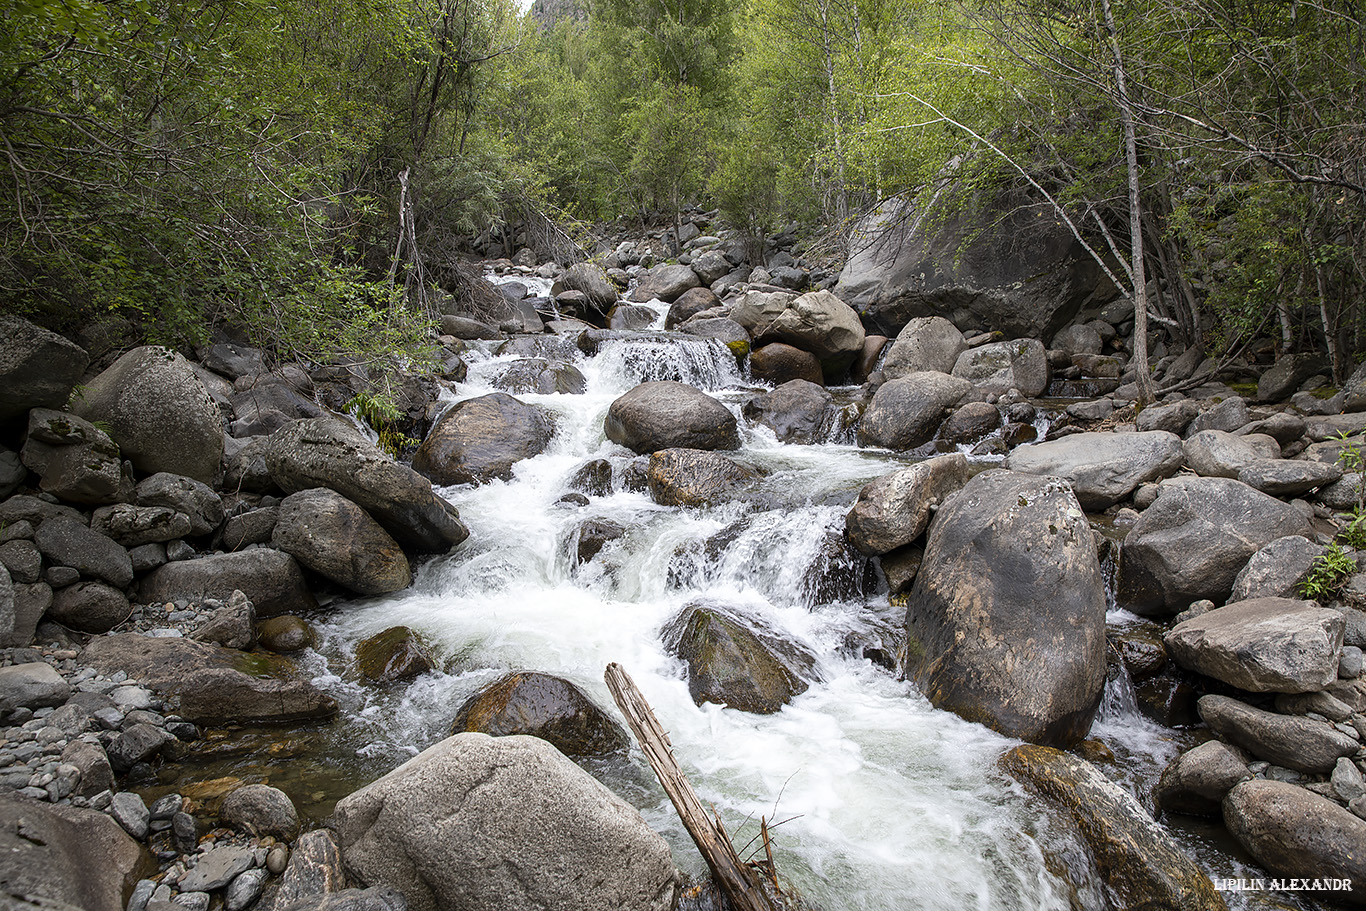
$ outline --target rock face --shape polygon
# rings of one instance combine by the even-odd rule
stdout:
[[[82,661],[108,675],[121,670],[162,694],[180,696],[180,715],[195,723],[253,722],[278,722],[329,717],[337,711],[336,702],[311,685],[288,659],[243,652],[181,638],[153,638],[128,633],[94,639],[81,654]]]
[[[921,372],[909,374],[886,383],[878,389],[858,425],[857,435],[860,444],[898,450],[912,449],[932,439],[951,409],[972,387],[966,380],[935,372]]]
[[[1353,755],[1360,746],[1357,741],[1324,722],[1306,717],[1282,715],[1257,709],[1232,698],[1211,694],[1200,698],[1198,703],[1199,715],[1216,734],[1253,755],[1278,765],[1312,774],[1330,774],[1340,757]]]
[[[1221,911],[1227,906],[1209,878],[1186,856],[1169,834],[1151,818],[1130,794],[1085,760],[1047,747],[1028,745],[1013,748],[999,761],[1003,769],[1027,788],[1067,811],[1094,856],[1099,874],[1113,897],[1116,907]]]
[[[882,371],[889,380],[913,373],[928,371],[951,374],[959,356],[966,348],[963,334],[948,320],[940,316],[912,318],[900,331],[884,359]]]
[[[454,506],[434,494],[430,481],[387,456],[339,422],[326,418],[298,421],[271,435],[264,456],[273,480],[286,494],[323,486],[332,489],[364,509],[405,548],[422,553],[444,553],[469,536]]]
[[[1272,597],[1232,603],[1177,624],[1164,638],[1170,654],[1182,666],[1250,692],[1304,693],[1321,691],[1336,679],[1345,622],[1341,612],[1319,607],[1313,602]]]
[[[536,406],[525,404],[504,393],[495,393],[457,403],[440,418],[414,456],[412,468],[439,485],[482,483],[490,480],[511,478],[513,464],[543,452],[554,435],[554,423],[548,414]]]
[[[103,422],[122,453],[141,472],[148,474],[165,471],[212,483],[220,473],[225,448],[221,414],[203,384],[183,356],[162,347],[142,347],[128,352],[87,385],[82,396],[74,403],[73,413],[93,422]]]
[[[916,202],[890,201],[860,225],[835,293],[861,313],[870,329],[894,337],[912,318],[939,315],[951,318],[959,329],[986,328],[1001,331],[1012,337],[1050,338],[1073,319],[1088,297],[1115,291],[1049,206],[1026,199],[1021,191],[1003,190],[993,198],[962,199],[945,218],[922,211],[937,193],[929,189]]]
[[[793,379],[782,384],[770,392],[759,395],[745,404],[743,411],[746,418],[769,427],[780,442],[799,444],[822,443],[826,437],[827,413],[833,402],[832,395],[821,386],[803,379]]]
[[[1239,572],[1258,549],[1279,537],[1311,534],[1308,520],[1293,507],[1233,479],[1178,477],[1162,482],[1157,500],[1145,511],[1126,537],[1121,552],[1118,599],[1121,605],[1146,616],[1167,616],[1177,613],[1195,601],[1207,598],[1219,603],[1225,601]]]
[[[1269,871],[1280,876],[1296,878],[1351,880],[1344,890],[1322,893],[1323,897],[1359,906],[1366,903],[1366,822],[1334,802],[1300,787],[1276,781],[1247,781],[1231,790],[1223,804],[1225,824],[1238,842]]]
[[[55,805],[0,794],[0,873],[5,907],[89,911],[125,911],[125,897],[141,877],[156,871],[156,862],[105,813]]]
[[[530,672],[521,672],[508,675],[480,691],[462,705],[452,726],[451,733],[478,732],[492,736],[527,735],[542,738],[567,756],[594,756],[625,750],[629,742],[623,729],[571,682],[552,675]]]
[[[1029,397],[1040,396],[1047,388],[1050,376],[1046,353],[1041,343],[1035,339],[1021,339],[989,344],[963,351],[959,356],[951,372],[953,376],[967,380],[984,393],[1001,394],[1013,388]]]
[[[275,548],[291,555],[303,565],[325,577],[359,594],[376,595],[402,590],[411,584],[412,578],[409,562],[397,542],[360,507],[330,489],[318,488],[291,494],[281,502],[271,541]]]
[[[138,597],[142,603],[168,602],[183,598],[194,600],[209,598],[226,601],[234,591],[242,591],[254,605],[258,616],[264,618],[316,609],[317,604],[304,579],[298,563],[289,554],[269,548],[253,548],[236,553],[218,554],[196,559],[164,564],[141,580]]]
[[[679,382],[664,381],[639,384],[613,402],[604,421],[604,428],[607,438],[642,455],[665,449],[682,448],[701,450],[735,450],[740,446],[737,423],[733,414],[720,402],[694,387]]]
[[[992,469],[976,476],[942,505],[930,529],[925,559],[910,594],[906,618],[912,654],[920,657],[912,675],[933,704],[1010,736],[1048,745],[1071,745],[1085,736],[1100,701],[1105,671],[1105,595],[1093,538],[1083,512],[1069,489],[1061,481]]]
[[[35,407],[59,409],[65,405],[73,389],[84,373],[90,359],[84,349],[60,336],[19,317],[4,315],[0,317],[0,421],[5,421]]]
[[[469,732],[443,740],[384,777],[338,802],[331,821],[347,868],[366,884],[388,884],[400,890],[413,911],[459,908],[469,911],[504,911],[513,895],[518,908],[567,911],[671,911],[679,882],[667,843],[646,825],[640,814],[543,740],[526,736],[493,737]]]
[[[1068,481],[1082,506],[1086,511],[1101,511],[1129,497],[1140,484],[1170,477],[1183,465],[1183,452],[1180,437],[1164,431],[1133,433],[1084,432],[1015,449],[1006,460],[1005,466],[1011,470],[1030,474],[1060,477]]]
[[[916,540],[928,526],[932,509],[936,508],[950,495],[967,483],[969,472],[967,458],[958,452],[929,460],[875,479],[863,487],[855,504],[846,517],[846,535],[855,548],[869,556],[884,554]]]
[[[758,477],[752,470],[718,453],[682,448],[671,448],[652,453],[647,467],[647,480],[652,499],[663,506],[703,507],[716,504],[731,497]]]
[[[755,714],[773,714],[809,687],[803,676],[810,673],[815,661],[810,655],[770,635],[760,635],[734,615],[716,606],[693,605],[686,608],[665,630],[666,646],[687,665],[689,691],[695,703],[712,702]]]

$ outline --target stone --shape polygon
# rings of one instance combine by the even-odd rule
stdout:
[[[672,303],[690,289],[699,287],[702,283],[696,272],[689,266],[673,264],[663,264],[641,273],[638,277],[636,287],[629,296],[630,301],[642,303],[657,299],[665,303]]]
[[[114,505],[101,507],[92,514],[90,528],[110,538],[125,548],[132,548],[151,543],[162,543],[191,535],[192,525],[190,517],[167,507],[141,506],[120,503]]]
[[[80,740],[73,740],[62,752],[61,761],[75,766],[79,773],[79,781],[73,792],[74,796],[90,798],[106,790],[112,790],[115,784],[113,768],[105,751],[101,746]]]
[[[127,352],[86,386],[83,394],[73,404],[72,412],[92,422],[104,422],[121,452],[139,471],[148,474],[166,471],[211,484],[220,473],[224,447],[221,412],[184,357],[164,347],[143,347]]]
[[[297,387],[301,385],[280,374],[265,374],[238,381],[228,399],[235,418],[229,427],[234,438],[243,439],[270,434],[295,420],[321,417],[323,413],[314,400],[302,394]]]
[[[719,305],[721,300],[709,288],[697,287],[686,291],[671,303],[665,318],[664,329],[675,329],[696,315]],[[696,272],[698,267],[696,261],[691,265]]]
[[[918,372],[885,383],[879,388],[859,421],[857,435],[860,445],[899,450],[913,449],[933,439],[949,412],[973,388],[966,380],[935,372]]]
[[[824,384],[824,375],[818,358],[812,353],[782,342],[773,342],[754,349],[750,355],[749,361],[751,377],[778,386],[794,380],[803,380],[816,384]]]
[[[299,835],[300,823],[298,813],[289,797],[282,790],[263,784],[251,784],[238,788],[227,795],[219,806],[218,814],[220,822],[237,831],[263,838],[269,836],[285,842],[291,842]]]
[[[412,583],[411,567],[401,547],[365,510],[334,491],[323,487],[290,494],[280,505],[271,543],[275,548],[289,554],[310,570],[358,594],[377,595],[403,590]]]
[[[286,866],[275,889],[267,896],[261,911],[283,911],[311,899],[338,894],[346,889],[347,878],[338,845],[331,830],[323,828],[303,833],[294,844]]]
[[[257,636],[260,646],[274,652],[283,653],[298,651],[314,645],[316,641],[316,635],[308,622],[300,617],[292,615],[281,615],[261,621],[257,629]]]
[[[0,645],[13,645],[18,617],[15,588],[9,572],[4,566],[0,564]]]
[[[62,705],[70,695],[71,687],[62,675],[45,662],[35,661],[0,668],[0,718],[18,709],[35,709]]]
[[[252,545],[269,543],[279,516],[278,506],[272,506],[255,509],[227,518],[224,523],[222,544],[225,551],[232,552],[241,550]]]
[[[740,444],[736,419],[725,405],[694,387],[678,382],[643,382],[612,402],[604,422],[606,438],[639,454],[649,454],[663,449],[682,448],[698,450],[737,450]]]
[[[1341,479],[1343,475],[1341,468],[1335,465],[1308,461],[1271,459],[1257,461],[1240,469],[1237,475],[1239,479],[1260,491],[1276,497],[1295,497],[1302,496],[1316,489],[1330,485]]]
[[[1217,430],[1231,433],[1238,430],[1250,422],[1246,403],[1241,397],[1232,396],[1197,414],[1186,427],[1186,438],[1192,437],[1206,430]]]
[[[13,611],[14,622],[10,642],[19,646],[28,645],[33,639],[36,629],[54,600],[54,595],[51,586],[44,582],[14,586]],[[0,617],[0,634],[5,631],[4,617]]]
[[[1260,435],[1242,436],[1219,430],[1204,430],[1187,437],[1182,445],[1187,467],[1202,477],[1215,477],[1236,478],[1243,469],[1268,459],[1279,459],[1281,449],[1274,439]]]
[[[658,318],[658,313],[650,307],[635,304],[619,303],[611,308],[606,319],[607,328],[617,330],[637,330],[651,328]]]
[[[40,477],[40,489],[64,501],[88,506],[115,503],[131,499],[133,489],[131,472],[125,465],[118,447],[108,435],[87,421],[70,414],[45,408],[35,408],[29,414],[27,437],[20,453],[23,466]]]
[[[122,791],[113,795],[110,810],[110,816],[120,827],[135,839],[142,840],[146,838],[149,830],[150,813],[142,798],[134,792]]]
[[[430,648],[417,633],[405,626],[395,626],[369,637],[357,643],[355,655],[357,667],[365,678],[378,683],[388,683],[411,679],[437,667]]]
[[[1209,741],[1181,754],[1164,769],[1153,793],[1154,801],[1164,812],[1219,817],[1224,796],[1238,783],[1253,778],[1246,761],[1236,750],[1218,741]]]
[[[53,806],[0,794],[0,882],[3,882],[6,908],[40,908],[67,911],[125,911],[125,897],[139,880],[155,871],[155,862],[109,816],[96,811],[66,806]]]
[[[1211,694],[1203,696],[1198,701],[1199,715],[1214,733],[1256,757],[1280,766],[1312,774],[1329,775],[1340,757],[1353,755],[1359,747],[1358,741],[1338,731],[1329,724],[1305,717],[1287,716],[1261,710],[1229,697]]]
[[[316,688],[292,662],[279,656],[243,652],[181,638],[155,638],[126,633],[94,639],[81,654],[81,661],[107,675],[122,671],[165,696],[179,697],[179,714],[187,721],[202,724],[290,721],[329,717],[337,712],[336,702]]]
[[[1150,406],[1144,409],[1137,415],[1136,428],[1139,432],[1164,431],[1181,436],[1200,411],[1193,401],[1183,400],[1174,403]]]
[[[0,314],[0,421],[4,421],[37,407],[58,409],[65,405],[89,364],[89,355],[80,346],[21,317]]]
[[[212,643],[235,649],[249,649],[255,642],[256,611],[250,600],[240,591],[234,591],[223,606],[215,609],[206,622],[193,632],[193,638],[199,641]]]
[[[756,472],[727,457],[715,452],[684,448],[669,448],[656,451],[650,455],[647,472],[647,482],[652,499],[658,504],[666,506],[703,507],[726,501],[741,493],[759,478]]]
[[[211,849],[199,857],[195,864],[176,884],[180,892],[209,892],[223,889],[237,876],[252,868],[253,856],[250,848],[231,845],[220,845]]]
[[[833,405],[833,397],[824,387],[804,379],[792,379],[769,392],[758,395],[746,402],[742,410],[745,417],[771,429],[780,442],[796,444],[811,444],[824,442],[828,435],[829,415]]]
[[[316,609],[317,604],[294,557],[279,550],[258,547],[235,553],[210,555],[191,560],[167,563],[143,578],[139,587],[138,598],[141,603],[165,603],[179,600],[200,601],[207,599],[227,601],[234,591],[241,591],[252,603],[259,618]]]
[[[963,351],[958,357],[951,372],[953,376],[968,380],[976,389],[989,394],[1002,394],[1014,388],[1027,397],[1035,397],[1043,394],[1048,387],[1050,372],[1044,348],[1036,339],[1021,339],[1012,341],[991,343]]]
[[[1262,374],[1257,383],[1256,398],[1258,402],[1269,402],[1280,401],[1287,398],[1301,387],[1305,381],[1316,374],[1331,370],[1331,366],[1323,355],[1316,353],[1297,353],[1283,355],[1268,369]]]
[[[437,485],[480,484],[495,479],[509,479],[515,463],[539,454],[546,449],[554,433],[554,422],[546,411],[536,406],[526,404],[504,393],[491,394],[458,402],[439,419],[413,457],[413,468]]]
[[[627,531],[625,526],[610,519],[592,518],[578,526],[573,532],[569,541],[571,555],[576,565],[581,565],[590,562],[609,543],[625,537]]]
[[[1226,904],[1206,874],[1186,855],[1167,831],[1152,819],[1135,798],[1086,760],[1045,746],[1027,745],[1014,747],[1002,757],[998,764],[1028,790],[1067,812],[1095,859],[1097,871],[1115,907],[1223,911]]]
[[[586,380],[580,371],[570,363],[553,362],[540,358],[524,358],[507,363],[502,369],[488,375],[489,384],[511,394],[582,394],[586,388]]]
[[[144,722],[133,724],[123,731],[107,744],[106,751],[111,765],[116,773],[125,774],[136,764],[148,761],[160,754],[164,748],[177,740],[163,728]]]
[[[1338,611],[1318,607],[1315,602],[1276,598],[1261,598],[1229,604],[1178,624],[1164,637],[1170,655],[1181,666],[1251,692],[1303,693],[1320,691],[1336,679],[1345,621]]]
[[[968,402],[955,409],[940,427],[938,434],[939,439],[952,443],[975,443],[1002,427],[1002,418],[999,408],[987,402]]]
[[[895,379],[909,374],[928,371],[951,374],[959,356],[967,348],[963,334],[948,320],[940,316],[911,318],[901,330],[888,350],[881,369],[887,379]]]
[[[214,533],[223,523],[225,515],[221,497],[209,486],[196,479],[167,472],[160,472],[147,477],[137,485],[136,494],[138,505],[142,507],[162,507],[174,510],[189,517],[191,523],[190,536],[202,536]]]
[[[269,871],[262,869],[254,869],[243,872],[233,879],[227,888],[224,897],[224,911],[243,911],[257,901],[264,891],[270,876]]]
[[[697,273],[703,285],[709,286],[731,271],[730,261],[718,250],[708,250],[694,258],[690,265],[693,270]]]
[[[112,540],[76,521],[61,517],[56,517],[43,522],[35,534],[34,543],[51,564],[74,568],[84,576],[103,580],[120,589],[129,585],[134,580],[131,561],[126,550]]]
[[[94,633],[104,633],[117,627],[129,617],[132,609],[129,600],[121,591],[101,582],[79,582],[55,592],[52,603],[47,612],[47,618],[79,632]]]
[[[932,704],[1010,736],[1047,745],[1071,746],[1085,737],[1099,704],[1105,677],[1105,595],[1094,539],[1077,499],[1061,480],[991,469],[976,476],[943,503],[930,526],[925,558],[907,602],[908,672]]]
[[[319,487],[330,488],[362,508],[407,550],[419,553],[444,553],[465,540],[469,531],[460,521],[456,508],[435,494],[430,481],[408,467],[395,462],[349,428],[329,418],[298,421],[271,434],[263,455],[274,481],[286,494]],[[252,598],[260,613],[268,615],[257,598]]]
[[[1050,348],[1062,351],[1069,357],[1077,355],[1098,355],[1102,352],[1104,342],[1097,328],[1088,324],[1073,324],[1064,328],[1053,337]]]
[[[846,517],[846,537],[860,552],[870,556],[885,554],[917,540],[929,524],[932,511],[938,509],[949,495],[962,488],[970,478],[967,459],[961,454],[955,453],[938,457],[880,477],[871,481],[860,490],[858,499]]]
[[[1257,780],[1245,782],[1232,789],[1224,800],[1224,822],[1236,841],[1273,875],[1312,881],[1338,880],[1341,888],[1322,894],[1337,903],[1366,904],[1366,822],[1332,801],[1289,783]]]
[[[1207,598],[1221,603],[1226,600],[1239,573],[1258,550],[1275,539],[1291,535],[1312,535],[1309,521],[1295,507],[1261,493],[1235,479],[1179,477],[1162,481],[1158,497],[1129,531],[1121,548],[1118,587],[1118,604],[1144,616],[1173,616],[1195,601]]]
[[[756,343],[783,342],[814,354],[820,362],[825,380],[830,381],[839,380],[862,351],[865,332],[857,313],[830,291],[815,291],[797,296],[791,296],[781,311],[776,313],[772,320],[750,325],[734,310],[732,317],[749,331]]]
[[[546,740],[567,756],[596,756],[625,751],[630,742],[624,730],[572,682],[552,675],[532,672],[521,672],[508,675],[482,689],[461,706],[449,733],[480,732],[491,736],[528,735]]]
[[[1308,575],[1314,561],[1325,549],[1321,546],[1313,543],[1301,535],[1291,535],[1272,541],[1257,551],[1236,577],[1230,597],[1230,603],[1258,598],[1296,598],[1300,585]]]
[[[1182,467],[1184,460],[1181,441],[1175,434],[1161,430],[1131,433],[1085,432],[1014,449],[1003,465],[1011,470],[1030,474],[1061,477],[1070,484],[1084,510],[1098,512],[1126,499],[1142,484],[1171,477]]]
[[[680,882],[666,842],[646,825],[640,814],[543,740],[523,736],[493,737],[467,732],[439,742],[384,777],[339,801],[331,820],[347,867],[365,882],[386,883],[400,890],[414,911],[456,907],[471,911],[504,911],[511,894],[522,908],[598,909],[669,911],[675,903]]]
[[[28,472],[22,462],[19,454],[0,445],[0,501],[8,497],[24,483]]]
[[[809,685],[804,678],[812,675],[815,663],[813,656],[718,605],[697,603],[688,606],[666,626],[664,633],[665,647],[687,665],[689,692],[696,704],[711,702],[754,714],[771,714],[777,712],[794,697],[806,691]]]

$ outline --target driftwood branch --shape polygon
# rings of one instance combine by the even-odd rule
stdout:
[[[705,860],[717,885],[736,911],[775,911],[775,906],[744,862],[740,859],[719,821],[709,818],[700,800],[673,755],[670,741],[644,697],[620,664],[610,663],[605,672],[606,683],[689,834]]]

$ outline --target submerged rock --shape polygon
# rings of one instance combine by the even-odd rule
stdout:
[[[387,683],[410,679],[436,667],[436,663],[427,644],[412,630],[405,626],[396,626],[361,641],[356,645],[356,664],[362,675],[369,680],[380,683]]]
[[[695,703],[713,702],[756,714],[772,714],[809,687],[803,676],[810,674],[815,658],[790,643],[782,643],[770,634],[762,637],[729,612],[710,606],[694,605],[687,608],[667,626],[665,633],[666,647],[687,664],[689,691]]]

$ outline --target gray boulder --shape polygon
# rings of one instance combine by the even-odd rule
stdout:
[[[0,445],[0,499],[10,496],[25,481],[28,471],[22,463],[20,454]]]
[[[451,734],[478,732],[492,736],[529,735],[544,739],[567,756],[598,756],[625,751],[631,742],[622,727],[570,681],[552,675],[532,672],[518,672],[506,676],[479,691],[462,705],[452,725]]]
[[[1170,477],[1182,467],[1184,458],[1180,438],[1166,430],[1132,433],[1085,432],[1014,449],[1003,466],[1022,473],[1061,477],[1070,484],[1083,508],[1089,511],[1101,511],[1129,497],[1141,484]]]
[[[320,417],[324,414],[314,400],[302,394],[291,379],[277,373],[270,373],[239,381],[230,397],[230,406],[235,417],[231,424],[232,435],[237,438],[247,438],[270,434],[295,420]]]
[[[720,305],[720,300],[709,288],[699,287],[688,290],[671,303],[665,319],[664,329],[675,329],[696,315]],[[696,272],[696,262],[692,265]]]
[[[1319,607],[1314,602],[1275,598],[1262,598],[1228,604],[1177,624],[1164,638],[1170,655],[1181,666],[1250,692],[1303,693],[1321,691],[1336,679],[1345,622],[1340,612]]]
[[[751,376],[757,380],[779,385],[798,379],[821,385],[825,380],[819,361],[814,354],[791,345],[775,342],[755,349],[750,354],[749,363]]]
[[[441,486],[511,478],[513,464],[544,452],[554,434],[554,421],[543,409],[523,403],[505,393],[495,393],[458,402],[440,418],[414,456],[412,468]]]
[[[740,444],[736,419],[725,405],[694,387],[679,382],[664,381],[641,383],[612,402],[604,422],[606,438],[639,454],[648,454],[662,449],[679,448],[706,450],[736,450]]]
[[[1045,348],[1037,339],[1019,339],[1011,341],[992,343],[965,350],[959,355],[951,372],[953,376],[968,380],[976,388],[987,394],[999,394],[1015,389],[1029,398],[1041,395],[1047,390],[1050,374]]]
[[[29,414],[27,439],[19,454],[23,465],[40,477],[40,489],[64,501],[89,506],[132,500],[133,490],[131,471],[122,458],[119,450],[110,437],[87,421],[73,415],[44,408],[35,408]]]
[[[284,842],[292,842],[299,834],[300,823],[297,811],[289,797],[282,790],[263,784],[250,784],[235,789],[225,797],[219,807],[218,815],[221,822],[230,828],[259,837],[272,836]]]
[[[84,349],[62,337],[17,316],[0,315],[0,421],[5,421],[35,407],[60,408],[66,405],[73,389],[80,380],[89,362],[89,357]]]
[[[593,263],[576,263],[565,271],[554,284],[551,289],[551,296],[557,296],[567,291],[577,291],[583,293],[591,305],[601,313],[606,313],[616,301],[618,296],[616,288],[603,269]]]
[[[1218,816],[1225,796],[1234,786],[1253,777],[1244,758],[1232,748],[1218,741],[1209,741],[1181,754],[1165,768],[1154,790],[1154,801],[1160,809],[1166,812],[1205,816]]]
[[[1211,694],[1200,697],[1197,705],[1200,717],[1215,734],[1254,756],[1280,766],[1312,774],[1328,775],[1332,772],[1339,758],[1353,755],[1359,747],[1358,741],[1322,721],[1300,716],[1289,716],[1261,710],[1229,697]]]
[[[861,418],[857,430],[860,445],[899,450],[912,449],[932,440],[949,412],[972,388],[968,381],[937,372],[922,372],[909,374],[886,383],[879,388]]]
[[[926,555],[909,597],[906,620],[915,667],[908,669],[932,704],[1011,736],[1043,744],[1072,745],[1086,735],[1099,703],[1105,676],[1105,593],[1091,530],[1073,493],[1061,481],[992,469],[977,475],[942,505],[930,527]]]
[[[1233,479],[1178,477],[1162,482],[1157,500],[1145,510],[1128,534],[1121,549],[1118,594],[1120,604],[1146,616],[1172,616],[1201,598],[1224,603],[1238,574],[1255,552],[1271,541],[1284,536],[1313,534],[1307,519],[1293,507]]]
[[[137,470],[149,474],[166,471],[211,484],[220,473],[225,446],[221,413],[189,363],[179,354],[161,347],[141,347],[128,352],[88,384],[82,396],[74,403],[73,412],[93,422],[105,422],[124,457],[130,459]]]
[[[1295,785],[1277,781],[1246,781],[1230,791],[1223,803],[1224,822],[1231,835],[1267,870],[1277,876],[1323,882],[1334,889],[1318,894],[1336,903],[1366,905],[1366,822],[1334,802]]]
[[[1325,549],[1300,535],[1291,535],[1271,541],[1256,552],[1236,577],[1229,600],[1235,602],[1259,598],[1294,598],[1298,593],[1298,587],[1308,575],[1314,561]]]
[[[932,510],[937,509],[947,497],[964,486],[969,478],[968,461],[962,454],[956,453],[938,457],[874,479],[861,489],[857,501],[846,517],[846,535],[855,548],[869,556],[884,554],[915,541],[929,524]]]
[[[827,380],[836,380],[843,376],[863,349],[865,332],[857,313],[830,291],[815,291],[792,298],[768,326],[757,332],[746,325],[757,343],[776,341],[786,343],[810,352],[817,357]]]
[[[942,424],[938,433],[939,439],[953,443],[973,443],[981,440],[1002,426],[1002,414],[996,406],[986,402],[970,401],[956,408]]]
[[[1103,349],[1104,340],[1097,328],[1089,324],[1073,324],[1063,329],[1053,337],[1051,344],[1052,349],[1062,351],[1068,358],[1079,355],[1100,355]]]
[[[803,379],[792,379],[769,392],[761,394],[746,402],[742,410],[745,418],[770,428],[780,442],[796,444],[811,444],[825,442],[830,426],[833,397],[824,387]]]
[[[912,318],[897,335],[883,362],[882,371],[889,380],[913,373],[930,371],[948,374],[952,372],[959,356],[966,348],[963,334],[947,319],[937,316]]]
[[[399,591],[412,583],[410,564],[397,542],[360,507],[333,491],[322,487],[289,495],[279,506],[278,517],[272,535],[272,544],[322,576],[360,594],[375,595]]]
[[[1205,430],[1188,436],[1182,445],[1187,467],[1203,477],[1237,478],[1241,470],[1255,463],[1269,459],[1280,459],[1280,445],[1272,438],[1260,435],[1242,436],[1219,430]]]
[[[1297,497],[1319,488],[1333,484],[1342,478],[1344,472],[1336,465],[1304,460],[1287,460],[1278,458],[1254,462],[1241,468],[1237,475],[1238,479],[1264,493],[1278,497]]]
[[[4,565],[0,565],[0,647],[23,643],[15,643],[15,637],[17,616],[16,593],[14,584],[9,571]]]
[[[126,550],[109,538],[72,519],[57,517],[43,522],[35,533],[34,542],[49,564],[74,568],[86,577],[101,579],[118,588],[124,588],[133,581],[133,573],[131,560]]]
[[[1256,397],[1258,402],[1272,402],[1286,399],[1303,385],[1305,381],[1316,374],[1330,372],[1331,366],[1323,355],[1315,353],[1284,354],[1258,379]]]
[[[33,709],[63,705],[71,693],[70,684],[46,662],[38,661],[0,668],[0,718],[19,708]]]
[[[812,676],[815,660],[809,653],[717,605],[691,604],[668,624],[664,632],[665,645],[687,666],[689,693],[697,705],[709,702],[756,714],[773,714],[809,687],[805,677]]]
[[[407,550],[423,553],[444,553],[469,536],[455,507],[435,494],[430,481],[413,470],[394,461],[349,428],[327,418],[295,422],[271,435],[264,456],[274,481],[286,494],[319,487],[331,488],[366,511]]]
[[[191,535],[193,526],[190,517],[171,508],[160,506],[134,506],[124,502],[96,509],[91,517],[91,529],[113,540],[123,547],[132,548],[151,543],[162,543]]]
[[[137,505],[169,508],[188,516],[191,522],[190,534],[196,536],[209,535],[216,531],[224,520],[224,508],[220,496],[209,486],[193,478],[162,471],[144,479],[136,486]]]
[[[567,911],[602,909],[669,911],[676,900],[679,880],[667,843],[647,826],[639,813],[540,738],[515,735],[497,738],[466,732],[443,740],[382,778],[339,801],[331,820],[346,866],[364,883],[387,884],[401,890],[413,911],[458,907],[467,911],[504,911],[512,894],[519,908]]]
[[[647,481],[652,499],[657,503],[668,506],[699,507],[711,506],[732,498],[756,480],[758,476],[754,471],[718,453],[679,447],[659,450],[650,455],[647,471]]]
[[[1250,422],[1246,403],[1241,397],[1234,395],[1202,411],[1191,420],[1186,429],[1186,436],[1190,437],[1206,430],[1218,430],[1232,433],[1238,430]]]
[[[1343,396],[1343,411],[1353,413],[1366,411],[1366,362],[1358,366],[1358,367],[1344,384],[1341,391]]]
[[[702,283],[696,272],[690,266],[675,264],[664,264],[653,268],[641,274],[635,287],[629,297],[630,301],[642,303],[655,299],[670,304],[688,290],[699,287]]]
[[[732,266],[723,253],[713,249],[704,252],[693,259],[690,266],[698,275],[703,285],[709,286],[731,271]]]
[[[128,618],[131,612],[131,606],[126,596],[119,590],[100,582],[83,581],[56,591],[51,605],[47,612],[47,617],[71,629],[88,633],[104,633],[116,627]]]
[[[236,591],[242,591],[255,607],[259,617],[266,618],[284,614],[294,614],[316,609],[317,604],[306,583],[298,563],[289,554],[271,548],[257,547],[235,553],[213,555],[165,564],[141,580],[138,596],[141,603],[161,603],[183,599],[198,601],[208,598],[225,601]]]
[[[1139,432],[1165,431],[1181,436],[1199,413],[1198,405],[1189,400],[1182,400],[1177,402],[1163,405],[1156,405],[1145,408],[1137,415],[1136,428]]]

